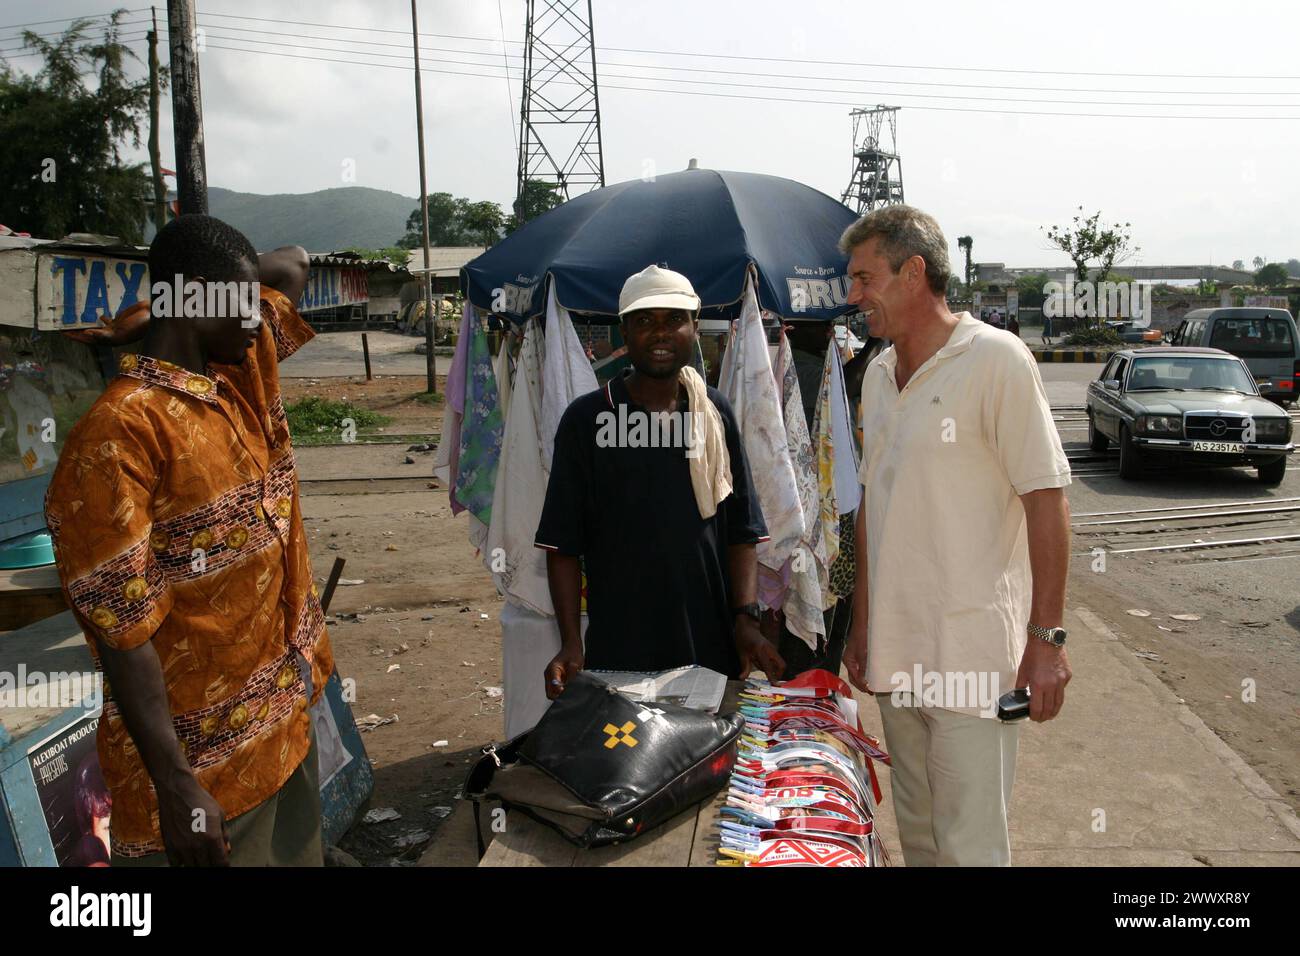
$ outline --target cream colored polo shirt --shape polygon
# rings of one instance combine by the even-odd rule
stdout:
[[[965,713],[996,716],[987,699],[1011,691],[1026,641],[1031,592],[1025,517],[1018,494],[1070,484],[1070,472],[1035,362],[1028,348],[1015,335],[989,326],[962,312],[947,344],[917,370],[900,394],[895,382],[896,352],[891,346],[868,365],[862,386],[864,452],[858,477],[865,490],[870,619],[867,669],[869,686],[878,694],[906,688],[927,703]],[[899,672],[908,675],[906,685],[894,678]]]

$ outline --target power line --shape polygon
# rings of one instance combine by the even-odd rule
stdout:
[[[516,152],[518,152],[518,135],[515,129],[514,122],[513,104],[511,96],[511,83],[509,61],[506,51],[504,21],[501,0],[497,0],[498,14],[501,35],[503,64],[505,68],[506,78],[506,87],[509,121]]]
[[[911,110],[989,114],[1065,117],[1231,121],[1281,121],[1300,120],[1300,116],[1264,116],[1184,115],[1010,110],[967,107],[910,106]],[[605,88],[641,92],[773,102],[780,102],[819,105],[857,106],[861,100],[840,100],[810,99],[722,93],[707,91],[669,90],[611,84],[602,84]],[[393,69],[412,70],[410,66],[304,55],[224,46],[209,43],[206,48],[236,52]],[[475,73],[453,70],[423,69],[436,74],[498,79],[500,73]]]
[[[0,49],[0,55],[15,53],[19,56],[28,55],[40,55],[41,51],[38,48],[24,44],[16,47]],[[146,37],[149,31],[139,30],[118,35],[118,42],[127,43],[137,41]],[[24,50],[28,51],[25,54],[16,52]]]
[[[96,20],[110,18],[117,10],[109,13],[61,18],[25,23],[11,24],[0,26],[0,30],[19,29],[46,24],[84,20]],[[142,12],[151,8],[136,8],[123,11],[127,14]]]
[[[66,30],[59,31],[42,34],[38,33],[34,34],[37,38],[44,40],[51,40],[60,38],[66,34]],[[147,23],[150,23],[149,18],[141,18],[134,20],[127,20],[121,21],[116,25],[120,28]],[[21,34],[17,34],[10,36],[0,37],[0,43],[6,43],[14,41],[25,40],[25,37]],[[105,26],[108,24],[100,24]]]
[[[1265,95],[1274,96],[1300,96],[1298,91],[1235,90],[1189,90],[1099,89],[1092,87],[1049,87],[915,80],[881,79],[863,80],[847,77],[763,71],[742,71],[642,63],[632,63],[615,60],[598,60],[600,66],[632,69],[760,77],[770,79],[794,79],[865,85],[878,89],[879,85],[1002,90],[1030,92],[1060,92],[1120,95],[1156,95],[1179,96],[1195,95],[1226,96]],[[407,44],[310,34],[298,34],[295,38],[321,40],[329,43],[358,44],[406,49]],[[427,47],[422,44],[420,50],[483,57],[495,57],[497,53],[442,47]],[[276,46],[284,43],[279,32],[216,24],[213,28],[276,37]],[[299,44],[284,44],[300,48],[347,54],[390,56],[373,51],[356,51]],[[522,60],[522,56],[502,51],[508,81],[510,59]],[[264,43],[268,42],[242,37],[220,37],[237,42]],[[478,66],[493,66],[488,63],[461,60],[449,62]],[[373,28],[336,28],[341,29],[374,29],[378,32],[401,33]],[[519,43],[505,40],[503,35],[502,39],[489,41],[495,43]],[[637,77],[621,74],[622,78],[655,79],[651,77]],[[1167,104],[1191,107],[1198,104]],[[804,88],[810,91],[825,91],[815,88]],[[440,36],[422,32],[421,36]],[[838,89],[831,92],[853,92]],[[768,86],[778,90],[786,87]],[[682,80],[669,80],[673,82],[687,82]],[[902,97],[910,94],[898,93]]]
[[[603,46],[605,51],[668,56],[792,63],[814,63],[822,65],[867,68],[1003,73],[1027,75],[1050,75],[1137,78],[1266,80],[1300,80],[1300,76],[1290,75],[1238,74],[1181,74],[1067,71],[1061,70],[1035,70],[908,64],[866,63],[855,61],[810,60],[799,58],[660,50]],[[312,26],[330,29],[367,32],[405,34],[401,31],[304,21],[294,21],[235,15],[211,13],[203,16],[283,24]],[[420,36],[490,43],[498,42],[493,38],[447,34],[421,33]],[[513,44],[522,45],[522,41],[504,41]]]
[[[1108,100],[1088,100],[1049,98],[1028,98],[1004,96],[980,96],[944,93],[935,94],[890,92],[889,96],[913,99],[1030,104],[1192,109],[1221,108],[1261,109],[1300,107],[1300,103],[1237,103],[1139,102]],[[828,93],[844,95],[881,95],[878,93],[841,88],[811,87],[718,80],[695,80],[670,77],[650,77],[604,71],[603,76],[618,79],[706,86],[718,86],[757,90],[772,90],[796,93]],[[349,51],[306,44],[262,40],[208,33],[207,38],[266,46],[349,55]],[[487,74],[463,74],[502,78],[497,64],[442,58],[438,63],[475,67],[495,71]],[[411,54],[389,54],[372,51],[361,51],[354,55],[408,61]],[[349,59],[335,61],[365,64],[366,61]],[[509,68],[507,64],[504,77],[510,81]],[[234,47],[213,47],[233,51]],[[864,84],[869,81],[844,81]]]
[[[697,81],[672,77],[644,77],[640,75],[606,72],[606,77],[636,81],[662,83],[682,83],[682,85],[739,87],[748,90],[784,90],[790,92],[825,92],[847,96],[858,96],[859,100],[814,100],[776,96],[733,94],[718,91],[664,90],[649,87],[605,84],[610,89],[637,92],[658,92],[664,94],[708,96],[725,99],[743,99],[781,103],[803,103],[821,105],[857,105],[863,96],[879,95],[871,92],[822,87],[790,87],[765,83],[739,83],[724,81]],[[1105,105],[1111,107],[1198,109],[1210,109],[1222,107],[1259,109],[1297,105],[1256,103],[1247,104],[1197,103],[1130,103],[1126,101],[1098,100],[1025,99],[1008,96],[966,96],[954,94],[904,94],[889,92],[888,96],[904,96],[915,99],[978,101],[982,103],[1012,103],[1066,105]],[[1050,111],[1015,111],[1011,109],[940,107],[927,107],[923,105],[910,105],[909,109],[925,109],[937,112],[967,112],[1009,114],[1013,116],[1072,116],[1130,118],[1156,118],[1172,120],[1296,120],[1296,116],[1170,116],[1166,114],[1132,113],[1093,113]],[[231,52],[260,53],[294,59],[399,69],[412,69],[406,66],[352,59],[336,59],[329,57],[297,55],[281,51],[285,47],[347,55],[348,51],[332,48],[255,39],[210,34],[211,38],[278,47],[276,52],[207,43],[208,48]],[[443,64],[461,65],[490,70],[490,73],[469,73],[462,70],[433,69],[429,72],[470,77],[505,78],[510,82],[508,59],[503,67],[484,62],[444,59]],[[388,55],[374,51],[360,51],[356,56],[365,55],[409,62],[409,55]],[[136,31],[120,36],[124,43],[147,35],[147,31]],[[850,78],[838,82],[867,84],[872,81],[855,81]],[[628,68],[640,68],[646,64],[616,64]],[[476,56],[487,56],[475,51],[453,51]],[[1033,87],[992,87],[1031,91]],[[242,33],[267,33],[263,31],[247,30]],[[1174,91],[1152,91],[1172,95]],[[719,70],[701,70],[707,73],[719,72]],[[516,135],[511,121],[511,136]],[[399,33],[399,31],[383,31],[383,33]],[[1291,94],[1263,94],[1268,95],[1295,95]],[[13,52],[0,49],[0,53]],[[506,70],[503,75],[497,70]]]

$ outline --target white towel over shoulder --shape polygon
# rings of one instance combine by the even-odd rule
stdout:
[[[702,518],[710,518],[716,513],[718,504],[731,494],[733,486],[729,455],[726,443],[724,425],[721,414],[708,396],[706,382],[693,367],[687,366],[680,369],[679,380],[686,392],[691,425],[686,432],[691,443],[688,454],[690,476],[697,504]]]

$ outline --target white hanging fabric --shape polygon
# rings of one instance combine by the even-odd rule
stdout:
[[[570,403],[577,397],[600,388],[591,364],[577,335],[568,312],[557,303],[553,279],[548,287],[546,322],[546,350],[543,377],[540,432],[546,472],[549,476],[555,438],[560,419]]]
[[[831,416],[830,435],[834,453],[834,484],[837,516],[855,512],[860,500],[861,488],[858,482],[859,463],[853,435],[853,421],[844,378],[842,357],[839,349],[832,345],[828,350],[829,380],[829,397]]]
[[[559,652],[562,643],[556,619],[508,602],[501,608],[502,648],[502,680],[505,732],[505,739],[512,739],[535,726],[551,703],[546,695],[544,672],[551,659]],[[585,639],[588,619],[584,613],[580,618],[580,635]]]
[[[510,358],[510,347],[513,336],[511,333],[502,333],[498,353],[494,362],[494,373],[498,388],[499,404],[503,419],[507,418],[512,394],[512,364]]]
[[[721,370],[727,375],[726,390],[720,389],[730,402],[735,412],[753,483],[770,538],[758,546],[758,561],[769,568],[779,572],[804,534],[804,521],[796,479],[789,452],[780,392],[773,371],[751,272],[746,281],[741,314]]]
[[[779,572],[759,566],[759,600],[768,607],[781,608],[785,614],[787,629],[814,649],[825,629],[822,613],[823,596],[829,582],[828,563],[820,524],[817,462],[805,417],[798,379],[788,338],[782,333],[774,371],[781,386],[787,445],[796,478],[805,525],[800,545]]]
[[[545,553],[534,546],[548,479],[549,457],[543,458],[540,417],[543,405],[542,382],[545,356],[541,324],[535,319],[528,322],[518,360],[494,491],[491,525],[481,543],[482,557],[505,599],[544,615],[554,615],[545,568]]]

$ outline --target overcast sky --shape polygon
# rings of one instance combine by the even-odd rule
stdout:
[[[896,105],[906,200],[936,215],[954,249],[958,235],[973,235],[975,259],[1023,266],[1065,264],[1063,255],[1048,250],[1040,226],[1067,221],[1078,205],[1131,225],[1144,264],[1299,258],[1300,69],[1294,55],[1300,8],[1290,1],[1213,3],[1197,0],[875,3],[852,0],[637,0],[593,0],[607,184],[682,169],[693,156],[705,167],[762,172],[797,179],[839,198],[852,172],[850,103]],[[399,0],[197,0],[209,48],[201,57],[209,184],[258,193],[297,192],[354,184],[418,195],[413,80],[409,67],[410,3]],[[514,198],[521,47],[524,31],[525,0],[420,0],[429,189],[509,205]],[[0,1],[0,37],[13,36],[16,23],[107,12],[116,5],[88,0]],[[813,100],[794,103],[618,89],[633,86]],[[969,110],[1033,113],[1136,113],[1197,119],[1024,115]],[[170,103],[163,103],[163,165],[172,165]],[[146,45],[133,24],[124,29],[144,71]],[[390,68],[283,56],[364,60]],[[449,75],[436,70],[494,73],[496,78]],[[633,75],[691,80],[678,83],[626,79]],[[649,70],[645,64],[725,72]],[[753,86],[702,86],[709,79]],[[512,55],[507,82],[502,50]],[[482,61],[481,69],[448,60]]]

